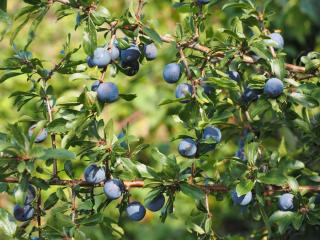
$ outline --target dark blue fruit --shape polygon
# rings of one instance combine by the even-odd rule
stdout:
[[[31,205],[19,206],[21,205],[15,205],[13,212],[13,214],[16,219],[17,220],[23,222],[27,221],[33,218],[35,210],[34,209]]]
[[[243,139],[240,139],[239,143],[239,147],[237,152],[236,152],[235,156],[243,161],[246,161],[245,151],[244,149],[245,143]]]
[[[236,190],[232,190],[231,193],[231,197],[234,203],[235,204],[243,206],[247,205],[251,202],[252,198],[252,193],[251,191],[244,195],[240,196],[237,194]]]
[[[95,67],[95,63],[94,65],[92,57],[88,56],[86,60],[87,60],[87,65],[91,68]]]
[[[141,53],[139,49],[136,45],[130,45],[132,46],[126,49],[121,50],[120,53],[121,62],[125,64],[129,64],[135,62],[137,62],[139,60]]]
[[[180,79],[181,75],[181,69],[179,64],[175,63],[171,63],[166,65],[163,71],[163,77],[166,82],[171,83],[169,84],[175,83]]]
[[[272,42],[273,44],[276,49],[283,49],[284,45],[284,40],[282,36],[280,35],[282,34],[277,33],[273,33],[267,36],[272,40]],[[267,42],[269,42],[268,40]]]
[[[175,93],[176,98],[180,99],[181,98],[191,97],[192,93],[192,86],[190,84],[182,83],[183,84],[179,84],[176,88]],[[182,103],[186,103],[189,101],[187,100],[181,100]]]
[[[139,63],[138,61],[134,61],[132,62],[121,62],[121,66],[124,70],[124,73],[128,76],[133,76],[137,74],[139,70]]]
[[[157,55],[157,49],[154,43],[150,43],[152,44],[145,45],[144,48],[144,52],[146,59],[150,61],[151,60],[152,60],[156,59]]]
[[[119,133],[117,137],[120,142],[121,140],[120,146],[123,148],[127,149],[128,148],[128,144],[124,141],[125,135],[125,134],[123,131]]]
[[[100,68],[105,68],[111,61],[111,56],[109,52],[106,48],[97,48],[94,52],[93,56],[92,57],[92,63],[96,66]]]
[[[237,82],[239,82],[241,79],[240,74],[236,71],[230,71],[228,72],[230,79],[231,79]]]
[[[214,89],[214,87],[209,84],[205,83],[201,83],[201,85],[203,88],[205,94],[209,96],[213,93]]]
[[[159,195],[155,197],[152,201],[150,201],[146,207],[151,211],[155,212],[160,210],[163,206],[165,202],[165,198],[163,194],[159,194]]]
[[[211,138],[211,139],[215,140],[216,143],[219,143],[221,141],[221,137],[222,137],[220,129],[216,127],[212,126],[209,126],[205,128],[203,132],[203,139],[207,140]]]
[[[316,196],[314,203],[316,204],[320,204],[320,194],[319,192]]]
[[[198,4],[206,4],[210,2],[210,0],[198,0]]]
[[[43,130],[42,128],[38,134],[35,139],[35,143],[39,143],[43,142],[47,138],[48,134],[47,130],[44,127]],[[32,137],[34,129],[37,127],[37,124],[35,124],[31,126],[28,131],[28,134],[30,138]]]
[[[105,172],[104,168],[100,167],[99,167],[95,164],[91,164],[93,165],[90,165],[86,168],[84,173],[84,177],[87,183],[97,184],[104,181],[105,179]]]
[[[106,82],[100,84],[97,90],[97,97],[100,102],[105,103],[111,103],[117,100],[119,96],[119,92],[117,86],[114,84],[110,82]]]
[[[246,88],[242,96],[242,98],[245,103],[249,103],[253,101],[256,101],[259,97],[258,92],[255,90],[249,89],[251,88]]]
[[[181,156],[190,158],[195,156],[195,155],[197,151],[197,145],[195,141],[191,138],[185,138],[187,139],[182,139],[178,147],[178,150]]]
[[[143,219],[146,213],[146,209],[145,208],[141,203],[137,202],[132,202],[130,203],[129,203],[126,209],[127,215],[129,219],[135,221],[139,221]]]
[[[35,188],[31,185],[28,186],[27,195],[25,201],[25,203],[23,204],[27,205],[31,203],[36,197],[36,192]]]
[[[270,78],[266,83],[264,88],[264,92],[268,97],[275,98],[279,96],[283,93],[284,87],[283,82],[280,80],[276,78]]]
[[[91,86],[91,91],[97,91],[98,88],[101,82],[98,80],[94,82]]]
[[[111,49],[111,54],[110,52],[111,56],[111,60],[114,61],[118,59],[120,55],[120,52],[118,48],[114,45],[113,45]]]
[[[118,179],[112,179],[107,181],[106,181],[104,185],[104,192],[107,197],[112,200],[117,199],[121,197],[123,192],[125,189],[125,187],[122,181]]]
[[[281,195],[279,199],[279,208],[283,211],[289,211],[293,209],[294,207],[293,198],[294,200],[294,195],[289,193],[284,193],[286,194]]]

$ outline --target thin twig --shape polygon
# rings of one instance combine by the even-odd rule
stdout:
[[[87,182],[83,180],[68,180],[54,179],[50,179],[52,180],[47,180],[47,184],[51,186],[64,186],[73,187],[77,185],[84,187],[91,187],[93,186],[98,187],[102,187],[103,183],[95,185]],[[226,186],[222,184],[200,185],[202,184],[194,184],[192,185],[200,189],[205,192],[228,192],[230,189]],[[272,185],[267,185],[268,189],[263,193],[266,195],[271,195],[277,192],[281,192],[285,191],[286,192],[290,191],[290,187],[280,187]],[[142,188],[146,187],[143,180],[126,180],[122,182],[128,188]],[[299,186],[298,191],[320,192],[320,186],[304,185],[306,186]],[[0,179],[0,182],[13,183],[18,183],[20,182],[18,178],[8,177],[9,178]],[[31,181],[32,183],[32,178]]]
[[[183,48],[181,47],[179,47],[179,51],[180,57],[185,67],[185,68],[187,75],[188,80],[192,81],[192,74],[188,64],[188,62],[183,51]]]
[[[197,42],[191,41],[191,43],[187,42],[183,44],[182,45],[182,46],[203,52],[204,53],[211,53],[212,56],[219,57],[224,57],[224,52],[220,51],[214,52],[209,48],[198,43]],[[306,72],[305,67],[295,65],[287,63],[285,63],[285,67],[288,71],[293,72],[300,73],[304,73]],[[168,43],[175,42],[175,40],[172,36],[168,35],[163,35],[165,36],[161,36],[162,41]],[[247,63],[252,64],[256,62],[251,56],[247,56],[245,55],[241,57],[243,57],[243,61]],[[138,25],[140,24],[134,24],[136,25],[125,26],[126,29],[130,29],[133,30],[140,26]],[[69,0],[56,0],[53,2],[58,2],[62,4],[70,4]],[[143,0],[139,0],[138,10],[137,13],[139,13],[139,11],[142,11],[143,4],[140,3],[144,1]],[[142,14],[136,15],[138,14],[135,15],[140,17],[138,18],[136,19],[140,19],[141,15]],[[139,6],[141,6],[141,10],[139,10]]]
[[[74,225],[77,217],[76,199],[76,193],[74,188],[72,186],[71,192],[72,192],[71,196],[72,194],[71,199],[72,197],[72,204],[71,202],[72,206],[71,208],[72,214],[72,222]]]
[[[39,187],[37,195],[37,219],[38,231],[38,235],[39,239],[42,239],[41,219],[41,190]]]
[[[125,128],[128,124],[131,124],[139,119],[143,116],[143,113],[139,111],[135,112],[128,117],[124,119],[118,123],[118,128],[121,129]]]
[[[211,51],[211,49],[198,43],[193,43],[184,47],[189,48],[208,54],[209,54],[213,57],[217,57],[222,58],[225,56],[224,52],[220,51],[214,52]],[[306,72],[305,67],[295,65],[287,63],[285,63],[285,67],[288,71],[293,72],[300,73],[304,73]],[[249,63],[247,64],[252,64],[256,63],[256,59],[255,61],[251,56],[243,55],[242,57],[244,62]],[[164,35],[166,36],[161,36],[162,41],[168,43],[175,42],[175,39],[169,35]]]
[[[137,20],[140,21],[141,20],[141,16],[144,3],[144,0],[138,0],[138,6],[137,10],[136,15]]]

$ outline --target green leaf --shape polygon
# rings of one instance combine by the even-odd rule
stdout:
[[[19,72],[9,72],[7,73],[6,73],[0,77],[0,83],[4,82],[5,81],[10,78],[18,76],[23,74],[25,73]]]
[[[254,186],[254,182],[252,180],[242,179],[241,179],[239,183],[238,183],[236,187],[236,191],[239,196],[245,195],[246,194],[252,190]]]
[[[147,27],[143,27],[143,32],[147,35],[155,42],[162,43],[162,40],[160,36],[156,31],[152,29]]]
[[[44,210],[48,210],[52,208],[58,201],[59,199],[55,191],[54,193],[50,194],[50,195],[44,203]]]
[[[292,220],[292,224],[294,228],[294,229],[298,231],[301,227],[302,224],[304,220],[304,216],[298,213],[296,213],[293,218]]]
[[[282,79],[284,78],[286,73],[285,69],[285,65],[284,58],[279,58],[281,59],[272,59],[270,63],[271,64],[271,68],[274,75],[280,79]]]
[[[78,224],[81,224],[87,226],[92,226],[97,224],[103,221],[103,217],[102,214],[98,213],[99,214],[92,215],[88,217],[77,221]]]
[[[108,145],[112,145],[114,138],[114,128],[113,121],[114,120],[110,119],[105,126],[104,131],[104,137],[108,144]]]
[[[182,192],[190,197],[194,199],[200,199],[204,198],[204,192],[200,189],[199,188],[194,186],[187,183],[182,183],[179,185]]]
[[[119,98],[120,97],[125,100],[127,101],[131,101],[135,99],[137,96],[136,94],[119,94]]]
[[[45,17],[49,9],[48,7],[42,7],[38,9],[38,12],[37,16],[35,16],[34,20],[33,20],[29,29],[27,42],[25,48],[27,48],[31,43],[35,37],[36,35],[35,33],[44,17]]]
[[[4,26],[0,28],[3,29],[0,33],[0,41],[2,41],[4,36],[5,36],[7,32],[8,33],[12,26],[12,21],[10,17],[5,11],[0,9],[0,23],[3,23],[4,25]],[[3,1],[0,2],[7,2],[3,0]]]
[[[16,231],[17,227],[16,222],[12,215],[4,209],[0,208],[0,229],[2,229],[3,233],[4,233],[9,236],[13,237]]]
[[[258,157],[258,150],[259,144],[255,142],[251,142],[253,143],[246,144],[245,147],[245,155],[247,159],[250,164],[251,165],[255,165],[256,161]]]
[[[232,3],[228,3],[224,5],[223,4],[222,10],[224,10],[228,8],[236,8],[245,9],[249,9],[253,7],[251,6],[247,3],[242,3],[234,2],[230,2]]]
[[[77,156],[74,153],[65,149],[46,149],[43,154],[38,158],[40,158],[44,160],[52,159],[69,160],[69,159],[71,160],[75,158]]]
[[[50,189],[49,188],[50,186],[48,182],[44,180],[39,178],[33,177],[31,181],[31,183],[35,186],[44,190]]]
[[[55,119],[51,122],[48,124],[47,128],[46,128],[48,132],[55,133],[64,133],[68,131],[67,127],[66,126],[66,125],[68,122],[66,119],[62,118],[59,118]]]
[[[271,60],[273,58],[272,55],[269,50],[266,46],[260,43],[254,43],[250,48],[251,52],[252,51],[258,56],[266,60]]]
[[[284,176],[282,171],[278,169],[275,169],[265,174],[262,174],[258,175],[258,180],[263,183],[268,184],[270,184],[280,186],[284,185],[287,181],[286,177]]]
[[[264,99],[259,99],[258,101],[254,102],[251,103],[249,109],[249,113],[252,119],[253,118],[256,116],[260,116],[263,113],[267,111],[267,110],[271,108],[271,106],[269,102]]]
[[[222,78],[212,77],[208,77],[207,80],[209,82],[211,82],[217,86],[221,88],[229,89],[237,91],[239,91],[239,87],[238,85],[235,81],[231,80],[228,78],[220,77]]]
[[[279,231],[282,234],[286,231],[292,222],[294,218],[295,214],[294,212],[288,211],[276,211],[270,216],[269,220],[271,224],[275,223],[278,225]]]
[[[118,38],[117,41],[118,41],[118,45],[120,49],[126,49],[130,47],[130,43],[126,40],[128,39]]]
[[[97,34],[95,26],[93,22],[89,17],[87,21],[86,26],[84,32],[83,41],[83,45],[85,53],[89,56],[92,56],[94,51],[97,47]]]
[[[124,167],[127,171],[131,172],[133,176],[139,176],[139,172],[134,162],[132,161],[130,160],[132,159],[126,158],[121,158],[121,161]]]
[[[69,78],[70,81],[81,79],[81,80],[85,79],[88,80],[86,79],[90,79],[92,78],[88,75],[83,73],[75,73],[69,76]]]
[[[67,175],[72,179],[74,178],[74,173],[73,169],[72,162],[71,160],[68,160],[64,162],[64,169]]]
[[[136,162],[135,165],[136,165],[136,169],[137,169],[141,177],[146,178],[153,179],[156,178],[154,179],[159,179],[162,177],[156,173],[152,168],[141,163]]]
[[[213,222],[211,217],[208,217],[205,222],[205,231],[206,233],[210,233],[212,230],[212,228]]]
[[[289,93],[290,98],[295,102],[305,107],[310,108],[314,108],[319,106],[319,102],[317,100],[310,96],[306,95],[302,93],[295,92],[290,94]]]
[[[24,205],[25,200],[27,195],[27,190],[26,186],[23,185],[25,184],[20,184],[18,185],[17,186],[17,187],[14,192],[15,202],[20,205]]]
[[[299,184],[297,180],[296,179],[296,178],[288,176],[287,179],[288,184],[290,188],[293,192],[298,192],[299,188]]]

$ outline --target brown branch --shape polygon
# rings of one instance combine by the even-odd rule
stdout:
[[[84,187],[101,186],[103,186],[103,183],[101,184],[96,185],[92,184],[80,179],[69,180],[55,179],[49,179],[45,181],[51,186],[66,186],[73,187],[77,185]],[[144,187],[144,181],[140,180],[134,180],[130,181],[124,181],[124,185],[127,187],[133,188],[140,187],[138,188]],[[0,179],[0,182],[13,183],[18,183],[20,182],[18,178],[10,177],[6,177],[8,178]]]
[[[185,42],[180,45],[187,48],[189,48],[200,51],[207,54],[210,53],[214,57],[223,57],[225,56],[224,52],[219,51],[215,52],[214,52],[209,48],[198,43],[194,41],[189,41]],[[300,73],[304,73],[306,72],[305,67],[295,65],[287,63],[285,63],[285,67],[288,71],[293,72]],[[143,0],[139,0],[137,13],[136,14],[137,19],[140,20],[142,8],[143,8]],[[162,41],[168,43],[175,42],[175,40],[172,36],[168,35],[163,35],[165,36],[161,36]],[[244,62],[252,64],[256,62],[252,57],[245,55],[243,56],[242,56]],[[124,26],[128,29],[134,30],[135,29],[140,26],[138,24],[134,24],[136,25]],[[70,4],[69,0],[54,0],[54,2],[58,2],[64,4]],[[196,37],[194,35],[194,37],[192,39]]]
[[[51,1],[56,2],[67,5],[70,3],[69,0],[53,0]]]
[[[136,112],[135,112],[128,117],[119,122],[118,127],[120,129],[122,129],[126,127],[127,125],[132,123],[136,121],[142,117],[143,115],[143,113],[138,111]]]
[[[188,62],[184,54],[183,49],[182,47],[179,47],[179,51],[180,57],[185,67],[185,68],[187,75],[188,80],[192,81],[192,74],[189,67]]]
[[[76,193],[74,188],[72,186],[71,192],[72,190],[71,196],[72,194],[71,199],[72,197],[72,201],[71,205],[72,204],[71,208],[72,214],[72,223],[75,224],[77,216],[76,200]]]
[[[225,56],[224,52],[220,51],[215,52],[211,53],[212,52],[211,49],[198,43],[192,43],[188,45],[185,45],[184,47],[193,49],[208,54],[212,53],[210,54],[214,57],[219,57],[221,58]],[[285,65],[286,70],[297,73],[304,73],[306,72],[305,67],[295,65],[287,63]],[[251,56],[243,55],[242,57],[244,62],[251,64],[257,63],[256,62]],[[175,39],[168,35],[164,35],[166,36],[161,36],[162,41],[168,43],[175,42]]]
[[[15,161],[29,161],[34,159],[27,157],[29,156],[15,156],[17,157],[7,155],[2,152],[0,152],[0,158],[5,159],[9,159]]]
[[[103,69],[101,72],[101,76],[99,80],[101,83],[104,82],[105,76],[107,70],[107,66],[104,68]]]
[[[98,187],[102,187],[103,183],[95,185],[79,179],[77,180],[69,180],[56,179],[52,179],[46,181],[51,186],[64,186],[73,187],[77,185],[84,187],[91,187],[93,186]],[[217,192],[227,192],[231,190],[228,187],[222,184],[200,185],[202,184],[191,184],[200,189],[206,193]],[[123,182],[127,189],[132,188],[142,188],[146,187],[143,180],[124,180]],[[290,187],[281,187],[272,185],[268,185],[266,191],[263,193],[266,195],[271,195],[277,192],[290,191]],[[307,185],[305,186],[299,186],[298,190],[301,191],[320,192],[320,186],[315,186]],[[19,183],[19,179],[12,177],[8,177],[0,180],[0,182],[13,183]]]
[[[136,15],[137,20],[140,21],[143,7],[144,3],[144,0],[138,0],[139,2],[138,1],[138,6],[137,10]]]
[[[42,237],[41,221],[41,189],[38,189],[37,198],[37,218],[38,232],[38,236],[40,240]]]

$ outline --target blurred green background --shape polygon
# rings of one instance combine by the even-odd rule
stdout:
[[[163,100],[174,98],[174,86],[165,84],[162,78],[162,71],[164,64],[175,60],[176,49],[168,44],[162,44],[159,48],[159,57],[154,61],[143,64],[138,74],[133,77],[128,77],[120,73],[116,77],[112,77],[109,71],[106,76],[107,81],[115,82],[123,93],[135,93],[138,97],[132,102],[120,101],[106,107],[103,113],[103,118],[107,120],[112,118],[117,125],[131,117],[132,121],[129,128],[130,134],[143,138],[145,143],[149,143],[159,147],[163,153],[176,153],[176,142],[171,143],[169,139],[183,133],[183,128],[175,123],[171,115],[179,106],[174,104],[161,107],[157,105]],[[299,64],[298,58],[312,50],[320,50],[320,23],[319,19],[320,7],[320,0],[275,0],[270,2],[275,14],[269,17],[272,23],[269,28],[273,30],[278,29],[282,31],[286,44],[285,50],[288,61]],[[139,223],[130,223],[123,219],[119,219],[126,232],[125,239],[132,240],[144,239],[148,240],[195,239],[186,229],[186,221],[194,216],[190,216],[194,207],[193,201],[179,193],[175,206],[175,213],[167,219],[166,223],[162,224],[159,219],[159,214],[148,213],[143,222]],[[82,29],[74,30],[75,21],[77,12],[57,22],[54,6],[40,26],[35,39],[29,49],[35,57],[46,60],[46,66],[49,70],[59,59],[59,53],[69,33],[71,33],[72,45],[77,48],[82,41]],[[210,197],[210,203],[213,215],[215,229],[219,236],[226,236],[236,234],[240,237],[228,239],[247,239],[249,231],[260,226],[245,219],[247,212],[241,212],[231,205],[230,201],[217,201],[215,197]],[[0,85],[0,131],[5,131],[6,125],[14,122],[24,115],[41,118],[39,111],[31,101],[19,112],[13,107],[13,99],[8,97],[14,91],[21,90],[25,91],[32,86],[24,78],[15,77]],[[185,17],[183,13],[179,13],[171,6],[173,1],[167,0],[149,0],[144,10],[145,19],[162,35],[167,33],[174,34],[176,23],[181,21]],[[70,81],[67,76],[55,75],[49,83],[54,87],[57,100],[62,96],[70,98],[76,98],[85,86],[90,86],[92,82],[85,80]],[[211,17],[206,21],[215,29],[229,26],[231,18],[239,12],[234,10],[221,11],[221,6],[228,1],[220,1],[216,4],[210,7]],[[123,0],[111,1],[105,0],[100,2],[115,16],[120,16],[130,4],[131,0]],[[93,227],[84,230],[90,234],[91,239],[112,239],[107,229]],[[218,159],[222,152],[224,156],[228,155],[232,156],[236,149],[235,143],[223,144],[211,158]],[[14,53],[7,37],[0,44],[0,62]],[[9,0],[8,5],[8,13],[13,16],[24,4],[17,0]],[[0,194],[0,206],[12,211],[12,197],[5,194]],[[22,49],[26,40],[27,29],[21,31],[15,41],[16,48]],[[113,210],[117,203],[113,203],[104,211],[110,218],[117,219],[117,212]],[[147,150],[140,157],[143,162],[155,166],[155,163]],[[133,190],[133,197],[142,201],[147,190]],[[78,161],[77,178],[81,178],[83,170],[87,163]],[[74,58],[82,59],[86,57],[81,49]],[[90,75],[99,76],[99,71],[91,70]],[[100,45],[105,44],[103,36],[99,36]],[[49,192],[44,193],[44,200],[50,192],[56,190],[52,188]],[[0,239],[6,239],[5,237],[0,235]],[[45,143],[50,145],[49,140]]]

